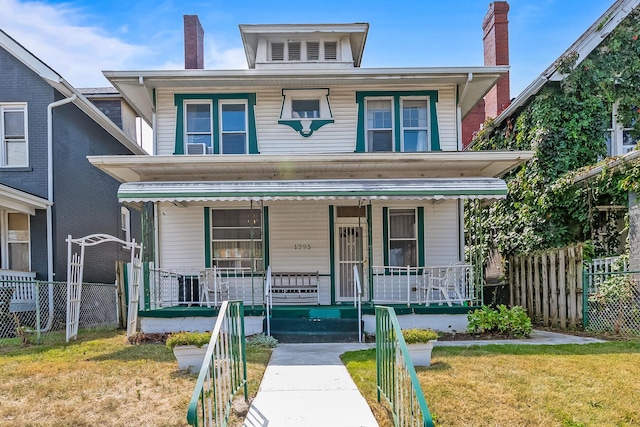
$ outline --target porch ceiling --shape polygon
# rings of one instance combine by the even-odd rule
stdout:
[[[466,198],[477,199],[497,199],[505,197],[507,192],[506,182],[497,178],[457,178],[451,179],[425,178],[419,179],[375,179],[363,180],[345,179],[341,180],[269,181],[187,182],[139,182],[122,184],[118,192],[120,202],[134,203],[163,201],[170,202],[277,200],[335,200],[354,199],[377,200],[454,199]]]
[[[499,177],[532,157],[532,153],[527,151],[471,151],[467,152],[393,153],[353,153],[302,155],[273,155],[175,156],[89,156],[88,160],[97,167],[121,182],[156,181],[223,181],[361,179],[437,178]]]

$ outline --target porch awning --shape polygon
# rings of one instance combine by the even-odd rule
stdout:
[[[313,180],[293,181],[289,180],[269,181],[164,182],[133,182],[121,184],[117,195],[121,202],[137,203],[148,202],[238,201],[305,200],[413,200],[436,199],[497,199],[506,197],[507,187],[504,180],[496,178],[460,178],[454,179],[432,178],[422,179],[369,179]]]
[[[0,184],[0,208],[8,210],[27,214],[31,215],[35,215],[35,211],[39,209],[43,210],[52,205],[52,203],[47,200],[13,188]]]

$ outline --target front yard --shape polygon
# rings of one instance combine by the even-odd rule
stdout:
[[[129,345],[124,332],[111,331],[84,337],[80,335],[79,340],[65,345],[41,345],[22,348],[15,346],[0,346],[0,426],[149,426],[186,426],[186,409],[196,381],[196,376],[178,370],[176,361],[171,351],[163,344]],[[248,349],[248,370],[250,394],[255,395],[270,355],[270,349]]]
[[[567,427],[590,426],[640,426],[640,341],[580,345],[539,346],[535,345],[494,345],[469,347],[434,347],[431,367],[416,369],[428,405],[437,426],[558,426]],[[386,427],[393,425],[385,409],[377,403],[376,390],[375,350],[345,353],[342,358],[359,388],[372,407],[380,425]]]

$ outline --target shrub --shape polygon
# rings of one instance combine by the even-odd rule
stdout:
[[[211,332],[179,332],[177,333],[173,333],[168,336],[166,342],[166,346],[171,349],[177,346],[186,345],[194,345],[200,348],[201,347],[209,343],[211,338]]]
[[[403,329],[402,334],[406,343],[407,344],[426,343],[430,341],[437,340],[438,336],[437,332],[431,329],[422,329],[415,328],[411,329]]]
[[[496,332],[510,336],[519,337],[529,337],[532,331],[532,327],[531,320],[522,307],[518,306],[508,309],[505,305],[501,304],[495,309],[483,305],[481,309],[477,309],[468,314],[468,326],[467,331],[470,333],[487,333]]]
[[[247,337],[246,343],[247,347],[260,348],[272,348],[276,347],[278,342],[277,339],[271,336],[268,336],[262,333]]]

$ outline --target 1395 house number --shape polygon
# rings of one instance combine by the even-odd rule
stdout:
[[[294,246],[294,250],[310,250],[311,248],[311,244],[309,243],[295,243]]]

